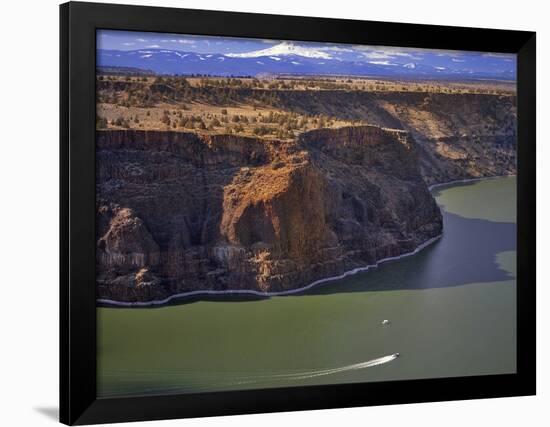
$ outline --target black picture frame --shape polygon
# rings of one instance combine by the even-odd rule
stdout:
[[[436,26],[334,19],[88,3],[71,2],[60,5],[60,346],[60,421],[69,425],[299,410],[530,395],[536,393],[535,262],[535,210],[536,36],[534,32]],[[513,53],[517,54],[518,164],[517,228],[518,232],[517,311],[517,370],[516,374],[270,389],[147,397],[96,399],[95,207],[95,80],[96,30],[100,29],[111,29],[315,41],[408,47]]]

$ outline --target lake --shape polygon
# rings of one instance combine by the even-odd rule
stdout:
[[[194,301],[158,308],[98,308],[98,397],[146,395],[391,380],[515,373],[516,369],[516,177],[507,177],[438,187],[432,190],[443,212],[444,232],[443,237],[415,255],[381,264],[378,268],[321,285],[301,294],[249,300],[228,300],[224,298]]]

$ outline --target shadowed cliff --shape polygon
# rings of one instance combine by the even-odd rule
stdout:
[[[97,243],[98,297],[120,301],[141,301],[158,300],[177,293],[196,290],[250,289],[267,292],[295,289],[322,278],[410,251],[423,242],[441,233],[441,215],[420,173],[416,143],[406,132],[387,130],[372,125],[310,131],[302,134],[294,142],[228,135],[200,135],[195,133],[127,130],[99,131],[97,141]]]

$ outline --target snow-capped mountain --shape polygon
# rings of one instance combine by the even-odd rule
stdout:
[[[265,49],[242,53],[227,53],[225,56],[236,58],[247,58],[270,57],[275,57],[293,55],[308,58],[332,59],[331,55],[321,50],[322,48],[318,49],[309,47],[305,47],[289,42],[284,42]]]
[[[128,67],[149,70],[160,75],[183,75],[198,74],[222,76],[252,76],[270,74],[337,75],[385,77],[420,79],[493,79],[514,80],[516,75],[515,62],[507,58],[485,56],[479,53],[472,54],[464,53],[458,58],[452,55],[443,55],[431,52],[412,55],[375,53],[324,45],[303,46],[290,42],[281,42],[268,48],[238,53],[201,53],[168,49],[153,48],[129,50],[98,49],[97,54],[97,67]]]

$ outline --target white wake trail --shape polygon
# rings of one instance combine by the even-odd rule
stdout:
[[[335,368],[325,369],[321,370],[307,371],[292,373],[265,375],[256,375],[258,376],[244,378],[236,383],[240,385],[247,384],[255,384],[263,382],[267,380],[276,380],[280,381],[293,380],[301,380],[336,374],[349,371],[354,371],[372,367],[388,363],[398,358],[400,353],[395,353],[390,355],[385,356],[358,363]]]
[[[359,363],[336,368],[329,369],[302,373],[289,375],[287,378],[289,379],[298,380],[323,376],[335,374],[349,371],[353,371],[381,365],[392,361],[399,357],[398,353],[393,354],[385,356],[367,361]]]

